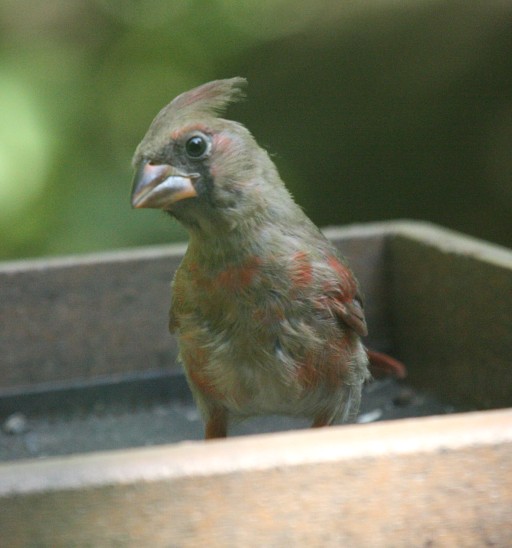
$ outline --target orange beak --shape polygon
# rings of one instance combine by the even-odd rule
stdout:
[[[180,172],[172,166],[166,164],[158,165],[154,165],[146,161],[142,161],[138,167],[133,180],[131,198],[132,207],[137,208],[151,208],[166,209],[171,205],[183,199],[197,197],[197,193],[191,181],[199,176],[196,174],[185,174]]]

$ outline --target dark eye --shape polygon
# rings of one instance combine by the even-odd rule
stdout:
[[[207,151],[208,147],[208,143],[204,137],[197,135],[190,138],[186,141],[185,148],[187,154],[190,158],[197,159],[202,157]]]

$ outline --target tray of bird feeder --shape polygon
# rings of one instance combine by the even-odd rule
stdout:
[[[349,261],[362,287],[369,332],[364,345],[396,356],[407,364],[407,379],[379,378],[365,386],[358,423],[317,430],[305,429],[309,422],[277,416],[257,418],[235,425],[229,440],[202,442],[202,424],[177,359],[177,346],[166,329],[170,296],[169,282],[186,249],[182,244],[85,256],[5,263],[0,268],[0,301],[3,357],[0,363],[0,530],[7,545],[47,544],[156,543],[228,545],[274,544],[284,538],[297,544],[325,537],[327,546],[341,539],[354,545],[405,545],[431,543],[478,545],[488,542],[503,546],[512,536],[509,512],[512,502],[512,374],[512,252],[424,223],[402,221],[328,229],[324,231]],[[361,527],[361,514],[369,523]]]

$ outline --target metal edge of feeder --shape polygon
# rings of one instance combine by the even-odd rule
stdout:
[[[500,410],[315,430],[265,435],[211,442],[189,442],[176,445],[0,465],[0,530],[7,546],[48,545],[211,546],[310,545],[335,546],[506,546],[512,537],[512,485],[511,462],[512,440],[512,410]]]

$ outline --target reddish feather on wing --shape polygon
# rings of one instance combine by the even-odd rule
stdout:
[[[345,267],[336,257],[332,256],[328,258],[328,263],[338,276],[339,280],[335,288],[328,288],[328,293],[330,293],[329,306],[336,316],[360,336],[366,336],[368,332],[361,298],[358,292],[357,284],[353,275],[349,268]]]

